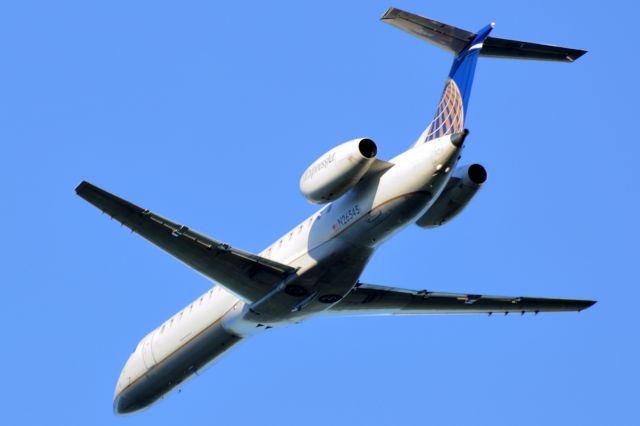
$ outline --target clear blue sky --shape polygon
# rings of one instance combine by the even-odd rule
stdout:
[[[634,2],[437,2],[415,1],[306,2],[24,1],[0,4],[0,119],[2,219],[2,373],[0,423],[85,425],[294,424],[423,424],[444,425],[635,424],[640,372],[638,246],[637,11]],[[73,195],[74,186],[83,179],[240,248],[257,252],[315,210],[298,192],[298,177],[312,160],[336,144],[365,135],[377,140],[382,158],[390,158],[412,143],[431,118],[451,61],[450,55],[378,21],[380,14],[393,5],[474,31],[495,20],[494,35],[584,48],[590,52],[574,64],[492,60],[479,61],[467,125],[472,132],[462,161],[483,163],[490,173],[487,185],[459,219],[433,232],[410,226],[380,249],[363,275],[364,282],[445,291],[598,299],[596,307],[579,314],[500,316],[317,319],[248,340],[197,379],[146,412],[123,419],[112,415],[113,388],[124,361],[142,336],[208,288],[209,282]]]

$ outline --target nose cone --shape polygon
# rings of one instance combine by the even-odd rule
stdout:
[[[136,350],[130,356],[121,372],[117,382],[114,395],[113,406],[114,413],[119,414],[129,414],[145,407],[149,404],[144,393],[145,385],[147,381],[145,375],[147,370],[142,359],[140,351]]]
[[[142,398],[138,395],[136,395],[135,389],[128,388],[123,391],[114,397],[113,406],[114,413],[118,415],[124,415],[133,413],[147,407],[149,402]]]
[[[122,374],[121,375],[116,386],[116,390],[114,395],[113,404],[113,410],[115,414],[119,415],[128,414],[137,410],[134,407],[135,404],[132,404],[131,398],[131,394],[132,386],[125,386]],[[135,383],[132,385],[135,386]]]
[[[127,387],[129,387],[131,381],[128,370],[129,365],[134,354],[132,354],[121,372],[117,382],[114,394],[113,405],[113,409],[115,414],[126,414],[130,412],[126,403],[126,398],[123,398],[123,395],[126,394]]]
[[[147,407],[153,402],[149,397],[146,378],[142,378],[136,382],[132,384],[116,394],[113,399],[113,412],[116,414],[121,415],[134,413]]]
[[[128,406],[126,405],[121,397],[121,394],[116,394],[113,401],[113,410],[115,414],[120,415],[128,414],[132,412]]]

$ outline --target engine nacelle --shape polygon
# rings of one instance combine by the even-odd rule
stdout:
[[[318,204],[326,203],[335,200],[352,188],[366,173],[375,161],[377,153],[377,145],[369,138],[360,138],[349,141],[332,149],[316,160],[303,174],[300,180],[300,190],[307,199],[313,203]]]
[[[425,214],[416,222],[420,227],[427,228],[437,227],[444,224],[453,218],[463,210],[478,191],[487,178],[487,173],[484,167],[478,164],[472,164],[456,169],[447,185],[439,197]]]

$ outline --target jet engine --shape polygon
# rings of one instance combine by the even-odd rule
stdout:
[[[471,164],[456,169],[453,174],[447,185],[438,198],[425,214],[416,222],[420,227],[427,228],[433,228],[444,224],[449,221],[457,215],[463,210],[478,191],[487,178],[487,173],[484,167],[479,164]]]
[[[377,153],[377,145],[369,138],[360,138],[349,141],[330,150],[315,161],[303,174],[300,180],[300,190],[309,201],[316,204],[326,203],[335,200],[352,188],[366,173],[375,162]]]

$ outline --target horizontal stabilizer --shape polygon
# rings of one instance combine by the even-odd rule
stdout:
[[[527,42],[521,41],[504,39],[492,37],[487,37],[480,52],[480,56],[487,57],[521,59],[542,60],[566,62],[572,62],[576,60],[587,52],[583,50]]]
[[[477,34],[437,21],[394,8],[390,8],[382,17],[381,20],[414,35],[451,53],[457,55],[464,51],[474,39]],[[582,50],[515,40],[487,37],[482,44],[479,56],[503,58],[542,60],[569,62],[573,62],[587,52]]]
[[[473,39],[475,35],[474,33],[424,17],[417,15],[395,8],[389,8],[385,14],[381,17],[382,21],[392,25],[456,55],[462,51]]]
[[[327,314],[358,315],[415,315],[476,314],[482,313],[487,314],[527,313],[574,311],[581,311],[593,305],[596,301],[586,300],[524,297],[494,296],[472,294],[431,292],[425,290],[419,291],[366,284],[359,284],[339,302],[331,307]]]

